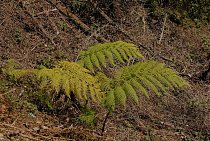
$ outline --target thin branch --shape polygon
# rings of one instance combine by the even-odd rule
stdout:
[[[47,0],[47,1],[57,8],[60,12],[67,16],[71,19],[84,30],[87,31],[91,30],[90,29],[87,25],[82,22],[77,16],[70,11],[70,9],[68,9],[63,6],[62,6],[61,2],[59,2],[56,0]]]
[[[144,15],[142,18],[143,25],[144,23],[143,28],[145,34],[146,31],[146,21]]]
[[[105,127],[109,116],[111,112],[109,111],[108,111],[105,117],[105,121],[104,119],[102,130],[101,135],[102,137],[105,130]]]
[[[164,34],[164,31],[166,23],[167,18],[167,14],[165,14],[164,21],[163,25],[162,30],[159,41],[158,40],[158,44],[160,44]]]
[[[91,34],[91,28],[83,22],[74,14],[69,10],[71,9],[68,9],[64,6],[63,6],[61,2],[57,0],[47,0],[48,2],[49,3],[58,9],[59,12],[72,20],[82,29],[86,32],[86,33]],[[105,42],[107,41],[106,39],[102,37],[98,37],[95,35],[93,36],[97,39],[96,40]]]
[[[34,15],[35,17],[42,14],[48,14],[50,12],[57,11],[59,9],[51,9],[49,10],[37,13],[38,14]]]
[[[91,1],[91,2],[95,9],[97,9],[100,14],[111,24],[118,28],[119,32],[120,31],[132,41],[133,41],[133,39],[125,30],[118,26],[118,24],[116,23],[110,18],[109,17],[104,11],[97,6],[97,3],[95,3]]]
[[[13,88],[15,89],[9,90],[9,91],[2,94],[0,94],[1,95],[5,95],[15,91],[17,89]]]

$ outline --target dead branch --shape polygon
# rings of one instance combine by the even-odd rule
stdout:
[[[60,2],[56,0],[46,0],[53,5],[55,7],[63,14],[66,16],[67,16],[71,19],[84,30],[87,31],[91,30],[90,29],[87,25],[82,22],[79,18],[70,11],[70,9],[65,8],[67,7],[62,6],[61,2]]]
[[[158,44],[160,44],[163,37],[165,26],[167,18],[167,13],[164,18],[164,21],[161,33],[160,38],[158,42]]]
[[[46,14],[48,14],[50,12],[57,11],[57,9],[51,9],[49,10],[37,13],[35,16],[35,17],[39,15]]]
[[[74,14],[69,10],[71,9],[68,9],[64,6],[63,6],[61,2],[57,0],[47,0],[48,2],[49,3],[58,9],[59,12],[72,20],[81,28],[87,33],[89,34],[93,34],[91,32],[91,28],[83,22]],[[105,38],[94,35],[92,36],[94,36],[96,40],[104,42],[108,42],[107,41]]]
[[[133,39],[126,31],[125,32],[123,28],[122,30],[121,26],[120,28],[117,23],[116,23],[110,18],[109,17],[103,10],[98,7],[96,3],[91,3],[95,6],[93,7],[96,8],[99,12],[109,23],[118,28],[119,32],[120,31],[127,37],[132,41],[133,41]]]
[[[94,3],[91,1],[92,5],[93,4],[94,8],[96,8],[99,12],[109,23],[118,28],[118,30],[126,36],[130,40],[138,45],[138,47],[142,48],[146,50],[150,53],[152,54],[152,51],[147,47],[146,47],[138,42],[134,39],[122,28],[110,18],[109,17],[106,13],[105,15],[105,12],[98,7],[96,3]],[[160,54],[157,54],[155,55],[161,58],[166,61],[173,62],[171,59],[165,57]],[[166,14],[164,21],[164,27],[166,23],[166,21],[167,16]],[[162,32],[164,32],[164,28],[163,26]],[[161,38],[162,40],[162,37]]]

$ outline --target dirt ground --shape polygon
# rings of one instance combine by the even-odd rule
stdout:
[[[56,61],[63,60],[74,61],[77,57],[79,51],[86,48],[95,43],[101,42],[122,40],[136,44],[147,59],[154,59],[163,62],[175,70],[189,82],[190,86],[183,90],[171,91],[170,95],[159,97],[154,95],[148,99],[141,96],[140,105],[136,108],[131,105],[127,106],[126,111],[116,110],[108,120],[105,133],[102,137],[100,134],[104,117],[106,113],[103,109],[98,108],[97,121],[96,125],[91,127],[81,124],[74,120],[74,116],[79,113],[78,109],[70,107],[64,112],[45,112],[36,108],[33,102],[26,100],[31,98],[28,86],[17,85],[7,80],[3,73],[0,73],[0,140],[4,141],[15,140],[25,141],[30,140],[49,140],[58,141],[69,140],[82,141],[86,140],[127,141],[136,141],[140,140],[145,141],[209,141],[210,137],[210,92],[209,75],[204,81],[199,78],[204,71],[208,69],[209,61],[207,58],[210,50],[210,25],[202,25],[198,28],[193,22],[187,25],[178,25],[167,19],[164,25],[164,16],[160,16],[152,19],[142,3],[135,2],[129,2],[126,6],[126,13],[118,13],[118,17],[111,22],[105,17],[96,12],[88,17],[84,17],[85,13],[75,14],[91,30],[85,31],[83,26],[72,20],[72,17],[62,12],[59,8],[68,9],[68,7],[61,2],[60,7],[56,7],[53,3],[47,0],[0,0],[0,67],[4,67],[8,59],[14,59],[19,68],[35,68],[41,65],[51,68]],[[96,18],[92,15],[97,14]]]

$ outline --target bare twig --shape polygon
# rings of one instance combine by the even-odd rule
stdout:
[[[164,31],[167,18],[167,14],[165,14],[164,21],[161,33],[160,38],[158,42],[158,44],[160,44],[164,34]]]
[[[69,10],[71,9],[67,9],[64,5],[63,7],[62,3],[57,0],[47,0],[50,4],[57,8],[59,12],[72,20],[82,29],[86,32],[85,33],[91,34],[91,28],[83,22],[74,14]],[[97,40],[105,42],[107,41],[106,39],[102,37],[98,37],[95,35],[93,35]]]
[[[145,34],[146,28],[146,21],[144,15],[142,18],[143,25],[144,23],[143,28]]]
[[[133,41],[133,38],[122,28],[117,25],[119,24],[117,24],[110,18],[109,17],[104,11],[97,6],[97,3],[95,3],[91,1],[91,2],[95,9],[97,9],[100,14],[111,24],[118,28],[119,32],[120,31],[131,40]]]
[[[90,38],[95,37],[99,37],[100,35],[101,34],[96,34],[103,29],[108,26],[107,24],[103,26],[94,31],[86,40],[88,41]],[[104,39],[105,42],[108,42],[108,40]]]
[[[61,3],[56,0],[47,0],[47,1],[57,8],[60,12],[67,16],[71,19],[78,25],[83,29],[86,31],[89,31],[90,29],[87,25],[82,22],[79,18],[70,11],[70,9],[68,9],[61,5]]]
[[[5,95],[15,91],[17,89],[13,88],[15,89],[9,90],[9,91],[2,94],[0,94],[1,95]]]
[[[141,44],[130,36],[125,30],[117,25],[117,23],[115,23],[112,19],[108,17],[109,16],[104,13],[106,12],[103,12],[98,6],[97,8],[97,4],[92,2],[92,3],[94,6],[107,21],[111,24],[118,28],[118,30],[124,34],[124,35],[128,37],[128,39],[137,44],[138,46],[139,47],[140,47],[146,50],[150,53],[152,53],[152,52],[149,48],[144,46],[144,45]],[[171,62],[174,62],[170,59],[165,57],[160,54],[155,55],[163,59],[164,60]],[[162,35],[164,31],[164,27],[166,23],[166,21],[167,15],[166,15],[164,20],[164,24],[162,31]],[[162,40],[162,37],[161,38]]]
[[[34,14],[35,17],[42,14],[48,14],[50,12],[57,11],[56,7],[55,9],[52,9],[38,13],[35,15]]]

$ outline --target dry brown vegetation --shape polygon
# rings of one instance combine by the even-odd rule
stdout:
[[[119,109],[115,111],[108,121],[106,131],[103,136],[99,136],[105,114],[104,109],[96,107],[97,113],[97,120],[96,125],[89,127],[80,123],[74,118],[82,112],[78,109],[68,105],[62,97],[58,98],[54,101],[58,108],[50,111],[44,109],[41,105],[40,101],[33,97],[36,92],[30,87],[33,82],[27,83],[27,79],[23,86],[12,82],[1,72],[0,75],[0,140],[51,140],[55,141],[70,140],[127,140],[135,141],[139,140],[146,141],[166,141],[170,140],[179,141],[191,141],[209,140],[210,122],[210,96],[209,75],[203,81],[199,78],[204,71],[208,69],[209,61],[207,58],[210,48],[210,29],[209,24],[201,25],[197,29],[195,23],[188,20],[188,23],[184,25],[178,25],[163,16],[150,17],[147,8],[144,7],[144,3],[136,1],[121,3],[117,0],[110,6],[111,1],[104,2],[91,1],[86,5],[65,0],[2,0],[0,3],[0,67],[4,67],[8,59],[14,59],[17,64],[20,68],[36,68],[42,65],[50,68],[57,60],[65,60],[74,61],[77,57],[79,51],[95,43],[101,42],[122,40],[136,44],[148,60],[149,58],[163,62],[177,71],[182,76],[190,82],[190,87],[184,90],[176,91],[172,91],[170,95],[159,97],[154,96],[149,99],[142,97],[138,108],[129,105],[124,112]]]

